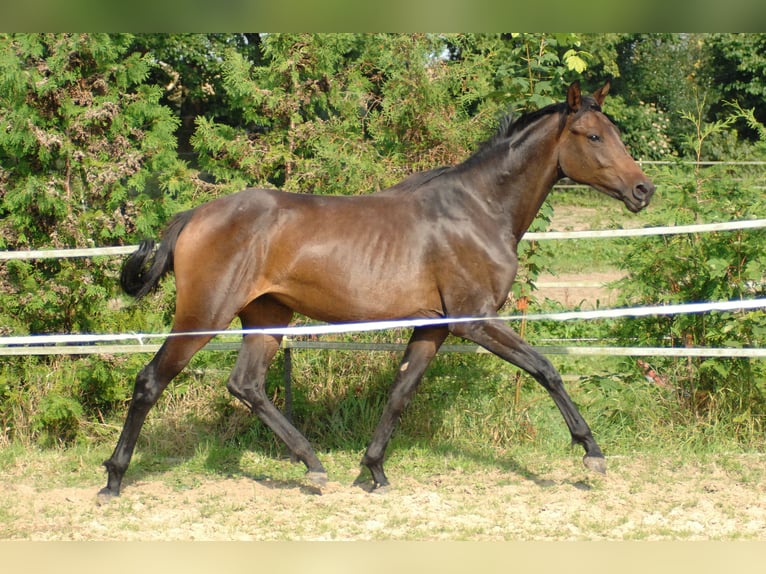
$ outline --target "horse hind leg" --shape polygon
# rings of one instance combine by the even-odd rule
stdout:
[[[113,453],[104,463],[108,473],[107,485],[99,493],[99,498],[102,502],[119,495],[123,477],[129,465],[139,435],[147,415],[171,380],[186,366],[193,355],[210,340],[211,336],[184,336],[167,339],[150,363],[142,369],[136,378],[132,397],[120,437]]]
[[[305,436],[291,424],[269,399],[265,389],[268,368],[280,346],[281,336],[251,334],[244,337],[243,343],[227,386],[230,393],[244,404],[283,441],[294,456],[306,465],[308,478],[319,484],[325,484],[327,476],[325,470]],[[286,325],[292,316],[291,310],[269,299],[252,302],[240,315],[244,329],[251,328]]]

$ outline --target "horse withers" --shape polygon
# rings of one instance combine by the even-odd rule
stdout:
[[[168,338],[147,366],[138,374],[124,426],[113,455],[105,462],[109,481],[100,494],[105,497],[117,496],[145,417],[169,382],[186,366],[194,354],[212,338],[206,332],[226,329],[237,316],[244,329],[286,326],[296,312],[329,323],[411,318],[493,317],[506,300],[517,271],[517,246],[554,184],[565,176],[622,201],[634,213],[647,206],[656,188],[626,151],[616,126],[600,111],[610,84],[587,96],[576,82],[569,87],[566,100],[504,123],[498,133],[461,164],[417,173],[385,191],[359,196],[318,196],[267,189],[250,189],[206,203],[172,218],[157,249],[148,239],[124,263],[120,282],[127,293],[140,298],[150,292],[167,272],[174,271],[177,295],[173,331],[185,335]],[[605,459],[589,428],[568,395],[554,366],[501,320],[491,320],[414,328],[381,418],[361,462],[369,469],[375,487],[389,484],[383,468],[385,450],[401,412],[409,402],[428,365],[449,333],[476,343],[529,373],[548,391],[563,416],[573,440],[585,449],[584,462],[589,469],[605,473]],[[247,334],[228,382],[228,390],[270,427],[307,468],[308,477],[322,484],[327,474],[308,441],[270,401],[265,391],[266,372],[281,343],[280,335]]]

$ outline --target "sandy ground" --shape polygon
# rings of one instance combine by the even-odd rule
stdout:
[[[609,284],[623,277],[623,273],[619,271],[611,271],[607,272],[594,272],[587,275],[562,273],[557,275],[542,273],[536,282],[537,288],[535,295],[539,300],[549,299],[559,302],[566,309],[594,309],[598,307],[609,308],[616,304],[618,292],[609,286]]]
[[[82,487],[41,487],[18,477],[24,474],[11,468],[0,473],[0,540],[194,541],[201,540],[294,540],[473,540],[477,541],[648,540],[766,540],[766,455],[728,455],[703,462],[684,463],[666,456],[622,456],[609,458],[609,473],[604,477],[587,474],[575,459],[543,461],[533,467],[500,460],[497,469],[470,473],[456,468],[417,480],[388,470],[393,486],[379,493],[349,483],[331,482],[321,490],[302,480],[274,480],[263,477],[196,477],[189,483],[178,485],[171,476],[156,472],[125,483],[122,495],[105,505],[98,504],[96,494],[103,481]],[[611,304],[613,293],[600,287],[542,286],[541,294],[569,305]],[[555,229],[584,228],[578,219],[559,215]],[[543,276],[540,284],[584,280],[582,276]],[[586,277],[587,281],[606,282],[618,277],[613,273]]]
[[[458,469],[417,481],[406,476],[391,477],[396,484],[384,492],[371,492],[352,484],[331,483],[321,491],[303,480],[283,481],[245,477],[220,478],[200,477],[193,484],[180,487],[165,480],[161,473],[127,484],[121,496],[102,506],[96,502],[98,486],[41,489],[3,478],[0,484],[0,540],[97,540],[101,541],[284,540],[473,540],[477,541],[594,540],[766,540],[766,485],[763,480],[765,457],[757,455],[728,455],[725,461],[687,464],[651,457],[611,457],[606,477],[587,474],[571,459],[540,465],[540,469],[501,469],[468,474]]]

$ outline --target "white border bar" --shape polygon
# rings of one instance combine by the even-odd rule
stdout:
[[[766,227],[766,219],[744,221],[677,226],[606,230],[579,231],[565,232],[527,232],[523,239],[532,240],[588,239],[593,238],[611,238],[678,234],[723,231],[762,228]]]
[[[17,260],[40,259],[63,258],[71,258],[101,256],[108,256],[127,255],[137,250],[138,246],[124,246],[93,248],[59,249],[51,249],[24,251],[0,251],[0,260]]]
[[[545,355],[614,356],[649,356],[751,358],[766,358],[766,348],[714,348],[688,347],[622,347],[582,346],[535,346],[534,348]],[[0,356],[66,355],[121,354],[154,353],[160,349],[161,344],[96,345],[0,347]],[[376,351],[401,352],[407,347],[404,343],[380,343],[301,341],[283,340],[283,347],[289,349],[352,351],[360,351],[371,352]],[[484,348],[474,345],[464,344],[462,345],[445,345],[440,348],[439,353],[489,353]],[[241,344],[233,342],[213,342],[201,349],[205,351],[238,351]]]

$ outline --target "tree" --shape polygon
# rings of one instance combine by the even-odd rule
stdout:
[[[202,167],[234,189],[246,184],[270,185],[307,192],[326,193],[365,193],[392,183],[412,171],[454,160],[465,151],[465,141],[457,153],[450,135],[458,134],[462,113],[450,101],[450,79],[446,63],[438,58],[438,39],[428,36],[344,34],[271,34],[262,39],[263,56],[259,63],[232,49],[224,60],[223,83],[232,107],[241,108],[246,127],[229,125],[208,117],[199,118],[193,142]]]
[[[661,160],[671,155],[683,155],[688,151],[684,144],[688,126],[682,117],[682,113],[695,108],[702,92],[698,83],[703,35],[662,33],[664,34],[623,34],[614,37],[619,75],[614,82],[614,95],[624,102],[624,107],[618,101],[616,117],[626,136],[626,143],[634,154],[641,159]]]
[[[193,153],[189,141],[194,131],[196,118],[201,114],[230,125],[243,125],[240,109],[231,106],[222,85],[224,59],[227,52],[232,50],[255,62],[261,59],[261,34],[185,33],[181,34],[141,34],[133,37],[130,49],[146,55],[153,64],[148,73],[147,83],[163,88],[163,94],[159,102],[174,111],[180,121],[178,129],[179,151],[182,157],[193,159]]]
[[[161,89],[145,82],[153,65],[149,56],[129,51],[132,39],[130,35],[84,34],[17,34],[0,36],[0,248],[14,249],[118,244],[139,235],[153,234],[159,223],[178,208],[177,194],[191,187],[188,172],[176,156],[174,132],[178,124],[169,109],[159,104]],[[105,304],[114,279],[106,279],[107,267],[95,261],[76,266],[69,261],[14,262],[0,268],[2,309],[14,332],[89,330]]]
[[[705,57],[704,78],[711,86],[715,86],[718,97],[713,100],[712,113],[714,118],[724,118],[728,113],[724,101],[737,102],[742,108],[754,110],[756,120],[762,124],[766,122],[766,40],[766,34],[743,34],[712,34],[705,37],[704,50]],[[751,141],[759,141],[758,131],[744,122],[738,124],[739,133]]]
[[[257,58],[233,49],[226,52],[222,68],[223,85],[231,108],[242,110],[243,125],[235,125],[207,114],[199,117],[193,142],[201,167],[211,173],[217,181],[235,188],[247,184],[264,184],[315,193],[360,193],[391,185],[411,172],[460,161],[491,132],[501,115],[543,106],[559,98],[566,83],[587,66],[586,53],[578,49],[578,37],[571,34],[468,35],[436,34],[269,34],[261,38]]]

